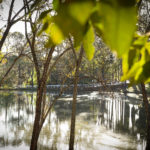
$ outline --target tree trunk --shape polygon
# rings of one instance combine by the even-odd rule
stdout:
[[[69,150],[74,150],[74,144],[75,134],[75,130],[76,114],[76,109],[77,93],[77,85],[79,78],[79,69],[82,59],[83,53],[83,49],[81,49],[79,58],[80,59],[76,60],[76,67],[74,80],[74,84],[73,97],[72,112],[71,118],[71,122],[70,137],[69,146]]]
[[[78,76],[78,72],[76,72],[75,79],[74,78],[74,83],[73,98],[72,110],[71,123],[70,137],[69,146],[69,150],[73,150],[74,149],[74,145],[75,131],[75,122],[76,116],[75,118],[76,114],[76,104],[77,94],[77,90]]]
[[[0,41],[0,51],[2,51],[2,48],[8,34],[10,30],[11,26],[12,25],[8,25],[3,35],[1,40]]]
[[[41,113],[41,109],[42,97],[43,93],[39,88],[37,94],[36,109],[35,118],[33,128],[32,136],[31,141],[30,150],[37,150],[37,145],[40,131],[40,127]]]
[[[34,74],[34,70],[32,66],[31,80],[32,87],[33,89],[34,83],[33,78]]]
[[[36,104],[36,110],[34,124],[33,128],[32,137],[31,141],[30,150],[37,150],[37,145],[39,136],[42,126],[41,127],[42,117],[42,103],[44,99],[44,97],[43,96],[45,91],[47,79],[48,77],[48,73],[47,75],[49,67],[53,52],[54,52],[54,46],[49,52],[45,63],[44,66],[43,74],[42,75],[41,80],[39,75],[38,77],[37,75],[38,83],[37,97]],[[37,65],[37,71],[40,73],[40,71]],[[34,49],[31,51],[35,52]],[[37,64],[35,64],[36,67]]]
[[[147,97],[147,93],[145,88],[145,84],[143,83],[141,83],[142,93],[143,97],[143,101],[146,113],[146,119],[147,133],[146,137],[147,139],[146,150],[150,150],[150,118],[149,103]]]

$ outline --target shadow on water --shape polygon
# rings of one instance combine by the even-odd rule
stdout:
[[[92,93],[84,94],[78,96],[77,110],[76,117],[76,131],[75,150],[100,150],[98,149],[106,150],[144,150],[146,142],[145,143],[146,122],[144,108],[142,102],[138,99],[128,96],[120,95],[116,93],[114,94],[113,98],[107,95],[100,95],[95,92]],[[8,93],[4,92],[0,94],[0,149],[13,150],[28,150],[29,148],[34,118],[34,113],[36,94],[34,93],[22,93],[24,92]],[[72,102],[71,95],[65,95],[61,98],[60,98],[54,106],[45,123],[40,136],[38,146],[40,150],[67,150],[68,148],[69,135],[70,121]],[[47,100],[49,101],[54,95],[47,93]]]

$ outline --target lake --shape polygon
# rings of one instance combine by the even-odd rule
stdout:
[[[77,105],[76,122],[76,131],[75,146],[75,150],[144,150],[146,146],[145,136],[146,130],[146,121],[144,109],[142,101],[141,95],[132,94],[106,93],[100,94],[97,92],[91,92],[78,95]],[[34,119],[34,112],[36,96],[36,92],[7,92],[1,91],[0,94],[0,150],[29,150],[30,141],[32,132],[32,128]],[[38,146],[39,150],[68,150],[70,123],[72,100],[72,96],[69,94],[64,94],[57,102],[48,116],[46,121],[44,124],[39,140]],[[47,100],[51,100],[56,93],[47,93]]]

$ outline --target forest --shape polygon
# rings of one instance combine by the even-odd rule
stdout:
[[[0,119],[0,149],[13,150],[19,149],[30,150],[92,150],[150,150],[150,107],[149,103],[150,85],[150,0],[0,0]]]

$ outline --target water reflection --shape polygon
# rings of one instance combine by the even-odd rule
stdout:
[[[97,95],[97,93],[93,93],[86,95],[78,95],[77,112],[76,139],[75,144],[75,149],[78,150],[120,150],[125,149],[136,150],[144,150],[146,145],[145,141],[145,137],[146,125],[144,108],[140,100],[135,99],[122,95],[114,94],[113,98],[106,95]],[[29,148],[32,129],[34,118],[34,110],[36,94],[34,93],[22,93],[24,92],[11,93],[1,92],[0,95],[0,149],[13,150],[28,150]],[[45,123],[40,136],[39,143],[39,150],[68,150],[69,133],[70,123],[71,109],[72,103],[70,95],[65,95],[58,101],[49,115]],[[54,96],[48,93],[46,98],[49,100]]]

